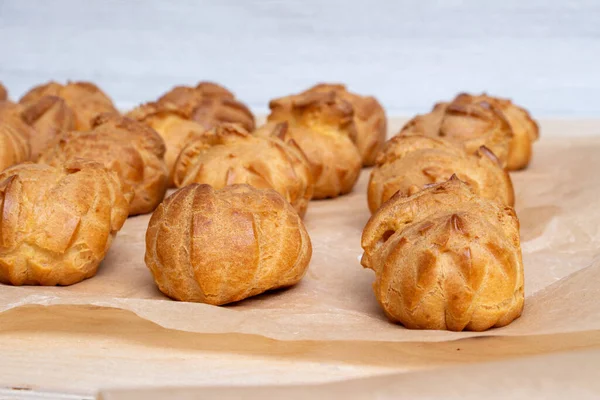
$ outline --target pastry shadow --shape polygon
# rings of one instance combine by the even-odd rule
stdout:
[[[270,301],[277,301],[277,299],[286,294],[295,291],[301,285],[301,281],[295,285],[272,289],[266,291],[257,295],[253,296],[234,302],[221,305],[220,307],[231,309],[242,308],[261,302],[266,303]]]
[[[560,207],[553,205],[543,205],[545,206],[529,207],[518,211],[518,215],[520,223],[521,237],[521,242],[526,242],[541,236],[552,219],[561,213],[562,209]]]

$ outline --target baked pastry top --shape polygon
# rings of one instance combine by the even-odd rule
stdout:
[[[507,169],[512,170],[519,170],[528,166],[532,156],[532,144],[539,139],[539,128],[537,123],[531,116],[528,111],[523,108],[513,104],[511,100],[491,96],[484,94],[473,96],[472,101],[492,104],[503,113],[513,132],[513,137],[510,143],[507,162]]]
[[[293,141],[306,157],[311,173],[314,188],[312,198],[317,199],[336,197],[351,191],[358,177],[360,170],[360,156],[350,140],[344,136],[337,136],[323,135],[309,129],[291,126],[286,122],[268,122],[253,132],[253,136],[266,137],[278,137],[285,141]]]
[[[195,87],[191,86],[176,86],[159,98],[157,102],[166,102],[174,104],[179,107],[185,107],[204,97],[216,97],[234,99],[235,95],[228,89],[218,84],[211,82],[201,81]]]
[[[271,112],[268,118],[268,122],[281,122],[286,121],[292,127],[300,127],[313,130],[321,134],[336,136],[340,135],[348,137],[352,142],[356,141],[357,135],[356,126],[354,122],[354,110],[351,104],[334,91],[324,92],[312,91],[271,100],[269,104]]]
[[[510,142],[513,136],[510,126],[499,109],[492,106],[471,102],[465,97],[458,96],[452,103],[440,103],[435,106],[431,113],[415,117],[402,128],[400,135],[421,135],[444,138],[464,147],[467,152],[473,154],[483,145],[492,151],[506,167]]]
[[[40,101],[46,96],[54,96],[62,98],[66,104],[72,111],[74,118],[74,130],[85,131],[91,129],[91,122],[93,118],[102,113],[118,113],[111,99],[98,87],[94,84],[89,82],[68,82],[64,85],[56,82],[48,82],[48,83],[34,87],[23,96],[19,102],[27,108]]]
[[[450,102],[436,104],[430,113],[417,116],[408,122],[400,131],[399,135],[423,135],[435,137],[442,137],[463,146],[470,153],[475,153],[481,146],[485,146],[492,151],[509,170],[514,170],[526,167],[531,157],[531,146],[533,141],[537,140],[539,133],[537,125],[525,110],[512,104],[509,100],[491,97],[485,94],[476,96],[462,93]]]
[[[405,197],[412,195],[432,184],[444,182],[454,174],[461,180],[469,185],[474,192],[480,196],[492,200],[496,200],[508,205],[514,205],[514,192],[510,176],[501,166],[498,160],[493,153],[483,146],[475,154],[469,154],[462,148],[454,145],[442,139],[424,136],[396,136],[387,142],[377,158],[377,162],[371,173],[368,189],[368,202],[371,212],[375,212],[381,205],[399,191]]]
[[[162,102],[146,103],[129,112],[126,116],[143,123],[154,129],[163,139],[166,145],[165,162],[169,173],[168,180],[169,187],[174,187],[173,174],[174,165],[181,151],[189,142],[191,138],[204,133],[207,129],[191,119],[192,108],[179,107],[172,103],[164,101]]]
[[[73,111],[61,97],[51,95],[42,97],[38,100],[23,108],[21,115],[23,120],[33,128],[35,132],[31,139],[32,155],[31,159],[35,161],[44,150],[55,144],[61,133],[71,131],[75,129],[75,115]]]
[[[294,140],[305,154],[312,168],[315,187],[313,199],[332,198],[351,192],[359,176],[362,162],[358,149],[354,143],[357,134],[353,117],[354,113],[351,104],[340,97],[337,92],[313,92],[290,96],[270,101],[271,113],[268,117],[269,124],[264,128],[257,131],[255,135],[268,135],[274,132],[279,135],[280,128],[275,129],[276,123],[287,122],[285,137]]]
[[[354,110],[353,118],[356,130],[356,144],[362,159],[363,166],[370,166],[374,164],[377,154],[385,142],[387,131],[387,121],[385,111],[376,98],[369,96],[362,96],[349,92],[344,84],[318,84],[307,90],[307,92],[320,92],[325,93],[333,91],[352,106]]]
[[[225,98],[221,97],[204,97],[196,103],[192,115],[192,119],[208,129],[215,127],[222,123],[235,123],[241,125],[245,130],[252,131],[255,127],[255,120],[253,115],[247,106],[236,99]]]
[[[83,158],[100,162],[110,169],[115,171],[124,182],[133,188],[134,195],[131,201],[129,214],[133,215],[151,212],[163,200],[167,187],[167,171],[164,161],[165,145],[160,136],[152,129],[131,119],[111,114],[103,114],[96,117],[92,122],[92,130],[85,132],[72,131],[65,133],[53,147],[47,149],[40,157],[39,162],[55,166],[59,166],[77,158]]]
[[[0,81],[0,101],[7,101],[8,99],[8,93],[6,89]]]
[[[247,184],[259,188],[272,188],[279,193],[303,216],[313,193],[314,185],[310,166],[306,158],[293,140],[280,139],[279,137],[263,137],[251,135],[240,126],[233,124],[223,124],[210,131],[194,138],[182,151],[174,167],[174,182],[178,188],[194,183],[208,184],[217,189],[233,184]]]
[[[13,166],[0,173],[0,207],[3,216],[0,220],[0,282],[15,285],[68,285],[76,283],[95,274],[100,263],[105,256],[115,235],[127,218],[130,190],[123,186],[116,173],[106,170],[101,164],[82,160],[73,160],[58,168],[46,165],[26,163]]]
[[[300,281],[307,269],[312,253],[310,239],[298,214],[284,198],[272,189],[260,189],[245,185],[231,185],[215,191],[210,185],[191,184],[177,191],[163,202],[152,215],[146,235],[146,250],[145,261],[159,289],[168,296],[177,300],[200,302],[217,305],[238,301],[269,290],[293,285]]]
[[[449,181],[434,185],[409,197],[398,194],[384,204],[371,218],[363,231],[362,244],[364,251],[361,265],[375,271],[376,280],[373,286],[376,298],[391,321],[399,322],[408,328],[425,329],[471,330],[476,331],[507,325],[521,314],[524,301],[524,278],[519,236],[519,223],[512,207],[476,196],[466,184],[453,176]]]
[[[30,160],[31,152],[29,141],[32,133],[31,128],[20,119],[17,106],[11,103],[5,102],[0,104],[0,171],[1,171],[13,165]]]
[[[240,124],[245,130],[252,131],[255,127],[255,121],[254,116],[246,105],[236,99],[233,93],[227,89],[217,84],[210,82],[200,82],[196,87],[178,86],[174,88],[159,98],[158,103],[166,102],[174,105],[178,108],[189,110],[190,118],[200,124],[206,129],[211,129],[222,123],[235,123]]]

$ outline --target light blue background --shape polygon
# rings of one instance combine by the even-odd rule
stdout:
[[[317,81],[344,81],[355,91],[377,95],[392,115],[409,115],[429,109],[433,102],[450,97],[460,90],[489,92],[510,97],[527,106],[537,116],[600,116],[600,0],[561,1],[477,0],[453,1],[395,1],[391,0],[337,1],[300,0],[284,1],[160,1],[0,0],[0,78],[16,98],[34,84],[48,80],[84,79],[98,82],[123,109],[154,98],[174,85],[208,79],[223,83],[232,89],[257,112],[265,112],[268,99],[305,88]]]

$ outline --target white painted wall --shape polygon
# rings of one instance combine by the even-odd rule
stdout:
[[[268,99],[305,88],[317,81],[344,81],[357,91],[377,95],[392,115],[408,115],[428,109],[434,101],[450,97],[461,90],[490,92],[511,97],[530,108],[536,116],[600,116],[600,0],[505,0],[501,2],[480,0],[449,1],[337,0],[205,1],[0,0],[0,78],[17,98],[31,85],[48,80],[84,79],[98,82],[123,108],[153,99],[173,85],[207,79],[224,83],[259,112],[265,111]]]

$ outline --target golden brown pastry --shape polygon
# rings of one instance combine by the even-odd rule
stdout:
[[[539,137],[539,131],[536,123],[525,110],[512,104],[509,100],[483,95],[475,96],[463,93],[458,95],[451,103],[437,103],[432,112],[415,117],[402,128],[400,135],[411,135],[415,134],[436,137],[443,137],[456,143],[463,145],[468,152],[475,153],[479,147],[483,145],[490,149],[510,171],[525,168],[530,161],[532,143]]]
[[[31,159],[35,161],[43,151],[54,144],[59,137],[61,133],[71,131],[75,129],[75,116],[72,110],[62,98],[55,96],[44,96],[37,101],[24,108],[21,115],[23,120],[32,127],[34,128],[34,133],[31,138],[32,155]]]
[[[373,286],[376,297],[389,319],[412,329],[436,329],[480,331],[509,324],[522,313],[524,299],[524,286],[523,268],[519,237],[519,223],[513,208],[476,196],[467,185],[454,177],[448,181],[435,185],[408,197],[397,194],[380,208],[371,218],[363,231],[362,244],[364,251],[361,265],[375,271],[376,280]]]
[[[212,82],[208,82],[204,81],[199,83],[196,87],[186,86],[177,86],[172,89],[159,98],[158,102],[166,102],[174,104],[179,107],[184,107],[204,97],[217,97],[234,99],[235,95],[225,87]]]
[[[259,189],[246,185],[233,185],[217,190],[208,185],[192,184],[179,190],[165,200],[152,215],[146,235],[146,248],[145,261],[161,291],[173,299],[219,305],[237,301],[274,289],[293,285],[300,281],[307,269],[312,253],[310,239],[299,216],[283,197],[272,189]]]
[[[31,137],[35,133],[34,129],[25,122],[22,117],[23,108],[20,104],[9,101],[0,102],[0,116],[6,119],[7,118],[11,120],[10,122],[27,135],[25,136]]]
[[[7,101],[8,99],[8,94],[6,89],[2,84],[0,81],[0,101]]]
[[[23,110],[22,106],[16,103],[14,103],[10,101],[0,101],[0,115],[14,117],[21,119],[21,114]],[[23,122],[25,126],[27,124]]]
[[[132,193],[124,187],[116,174],[105,169],[101,164],[82,160],[74,160],[59,168],[37,164],[25,163],[7,169],[0,174],[0,207],[3,216],[0,222],[0,283],[17,285],[70,285],[95,275],[98,267],[110,247],[112,240],[127,218],[128,202]]]
[[[482,146],[488,147],[497,157],[505,167],[507,163],[510,142],[513,136],[513,132],[503,114],[499,109],[490,104],[473,102],[465,97],[459,96],[450,103],[441,103],[436,105],[431,113],[415,117],[402,128],[400,135],[423,135],[435,137],[441,137],[463,146],[468,153],[473,154]]]
[[[255,120],[253,115],[248,108],[248,107],[236,99],[225,98],[221,97],[205,97],[196,103],[192,115],[192,119],[199,123],[206,128],[209,129],[223,123],[235,123],[241,125],[245,130],[252,131],[255,127]]]
[[[211,129],[222,123],[235,123],[240,124],[245,130],[252,131],[255,127],[255,121],[254,116],[246,105],[236,99],[232,92],[222,86],[209,82],[201,82],[195,87],[177,86],[165,94],[158,101],[159,103],[166,102],[172,104],[181,109],[188,110],[191,119],[199,123],[206,129]]]
[[[125,183],[133,188],[134,196],[131,202],[129,214],[134,215],[152,212],[163,199],[167,188],[167,171],[164,161],[165,145],[160,136],[152,129],[131,119],[111,114],[102,114],[92,121],[93,130],[86,132],[70,132],[63,135],[54,147],[48,148],[41,156],[38,162],[58,166],[77,158],[83,158],[101,162],[108,168],[115,171]]]
[[[193,139],[182,151],[175,165],[174,172],[174,182],[178,188],[194,183],[208,184],[217,189],[233,184],[247,184],[259,188],[271,188],[281,194],[296,210],[300,216],[304,215],[313,193],[314,187],[310,166],[306,158],[293,140],[287,140],[276,137],[266,137],[252,136],[239,125],[231,124],[223,124],[208,132]]]
[[[387,123],[385,111],[376,98],[369,96],[361,96],[347,91],[345,85],[337,84],[319,84],[307,90],[307,92],[325,92],[334,91],[343,99],[350,103],[354,110],[354,121],[357,133],[356,140],[356,144],[362,159],[363,166],[370,166],[374,165],[377,154],[382,147],[385,141],[387,132]]]
[[[371,173],[368,189],[368,205],[373,214],[381,205],[399,191],[403,196],[409,196],[421,190],[431,184],[445,182],[455,173],[460,179],[470,185],[471,189],[480,196],[492,200],[496,200],[508,205],[514,206],[514,191],[509,174],[503,169],[498,160],[487,148],[481,147],[477,153],[469,154],[463,149],[441,139],[423,136],[396,136],[386,143],[378,157],[377,162]]]
[[[29,160],[31,151],[29,143],[30,129],[18,116],[13,114],[5,107],[0,107],[0,171],[1,171],[13,165]]]
[[[21,116],[23,109],[21,105],[8,101],[0,102],[0,125],[4,125],[0,129],[2,132],[2,145],[0,149],[0,171],[12,165],[33,159],[31,142],[36,133],[34,129],[25,122]]]
[[[174,104],[163,101],[164,102],[148,103],[144,104],[138,107],[127,114],[128,117],[148,125],[161,135],[166,145],[165,162],[169,172],[168,181],[168,187],[174,187],[173,174],[174,165],[182,149],[188,144],[192,137],[197,136],[206,132],[206,128],[194,121],[190,119],[192,110],[178,107]]]
[[[496,97],[492,97],[485,94],[476,96],[472,96],[474,101],[481,103],[486,102],[493,105],[503,113],[513,132],[513,137],[510,143],[507,162],[507,169],[512,170],[519,170],[528,166],[532,156],[532,148],[533,142],[537,141],[539,137],[539,127],[535,120],[533,120],[527,110],[512,103],[511,100]]]
[[[91,129],[91,121],[97,116],[104,113],[118,113],[112,101],[102,90],[92,83],[88,82],[69,82],[64,85],[54,82],[49,83],[34,87],[20,99],[20,103],[27,108],[36,103],[46,96],[54,96],[62,98],[71,110],[75,119],[74,124],[74,129],[80,131],[86,131]]]
[[[268,118],[269,125],[255,133],[258,135],[279,134],[279,129],[275,129],[276,123],[283,122],[288,122],[286,137],[294,140],[305,154],[312,168],[315,187],[313,199],[333,198],[350,192],[354,186],[359,176],[362,162],[359,151],[354,143],[356,139],[356,132],[353,116],[353,107],[334,92],[322,93],[313,92],[276,99],[270,102],[271,113]]]

